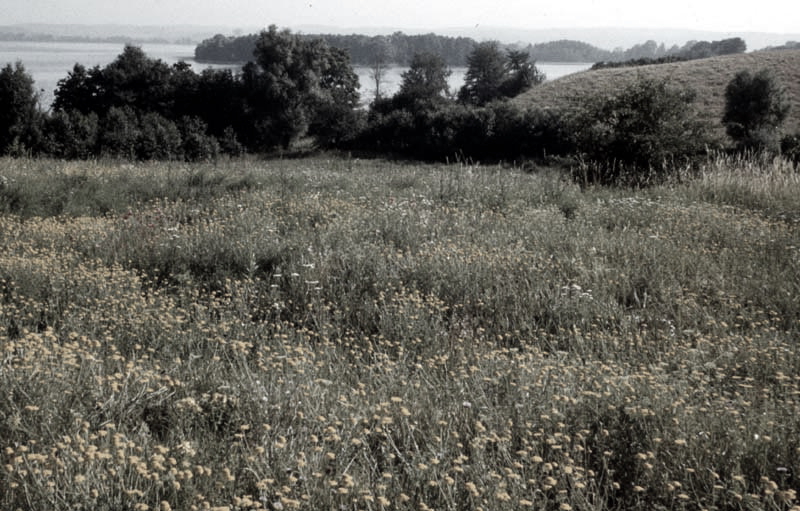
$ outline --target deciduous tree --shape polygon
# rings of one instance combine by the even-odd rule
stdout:
[[[305,134],[314,122],[318,112],[323,112],[327,115],[333,107],[341,108],[341,114],[356,107],[358,102],[358,79],[349,63],[349,59],[343,51],[332,48],[320,40],[305,40],[287,30],[279,31],[275,25],[262,32],[256,44],[255,61],[245,66],[242,75],[248,108],[255,131],[256,140],[250,141],[260,145],[263,150],[279,146],[287,149],[293,141]]]
[[[38,115],[38,97],[35,90],[33,78],[26,71],[21,62],[17,62],[13,65],[7,64],[0,72],[0,154],[6,153],[13,147],[19,148],[28,147],[33,141]]]
[[[531,87],[544,81],[544,75],[537,69],[528,52],[516,50],[509,50],[504,55],[497,42],[485,42],[477,45],[468,58],[468,68],[465,78],[464,86],[459,90],[459,100],[465,103],[482,106],[492,101],[506,97],[513,97],[523,92]]]
[[[768,70],[764,69],[755,74],[745,70],[736,74],[726,87],[725,96],[725,110],[722,122],[725,126],[727,134],[734,140],[740,150],[769,150],[774,151],[778,149],[779,127],[788,114],[789,106],[782,89],[775,78]]]
[[[448,79],[451,72],[441,57],[432,53],[418,53],[412,58],[409,69],[400,75],[402,79],[400,88],[395,98],[396,106],[412,106],[416,104],[427,104],[438,103],[447,98],[449,91]]]
[[[465,82],[459,93],[459,99],[463,102],[481,106],[493,100],[503,96],[502,85],[506,78],[507,65],[507,58],[501,51],[496,41],[479,43],[468,57],[468,68],[465,78]]]

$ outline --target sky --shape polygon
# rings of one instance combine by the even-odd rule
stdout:
[[[483,26],[537,29],[579,27],[679,28],[724,32],[746,31],[783,33],[800,33],[800,3],[795,0],[725,0],[655,0],[552,0],[548,2],[526,0],[223,0],[0,0],[3,13],[0,24],[33,23],[153,25],[200,25],[250,28],[274,25],[290,28],[313,25],[354,28],[368,27],[406,29],[428,29]]]

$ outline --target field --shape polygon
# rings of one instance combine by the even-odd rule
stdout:
[[[665,79],[675,86],[694,90],[697,95],[695,103],[700,119],[706,122],[720,138],[725,135],[721,121],[724,109],[726,86],[738,71],[748,70],[754,73],[765,68],[772,70],[780,85],[784,87],[790,106],[789,114],[782,127],[784,133],[791,134],[800,132],[800,50],[772,50],[657,65],[595,70],[572,74],[552,82],[547,82],[514,99],[514,102],[522,106],[568,109],[589,98],[603,97],[613,94],[641,77]]]
[[[646,190],[577,187],[554,169],[525,172],[501,167],[416,165],[323,156],[296,160],[237,160],[214,165],[90,163],[0,159],[0,508],[7,510],[234,510],[257,509],[415,510],[800,509],[800,199],[800,174],[780,161],[709,160],[699,174]]]

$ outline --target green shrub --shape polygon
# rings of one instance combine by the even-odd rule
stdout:
[[[53,113],[44,123],[44,144],[43,151],[55,157],[69,159],[86,159],[96,154],[97,148],[99,125],[98,116],[94,113],[84,114],[77,110],[61,110]]]
[[[112,107],[100,123],[99,149],[101,154],[112,157],[135,159],[137,143],[141,136],[138,120],[135,111],[128,107],[121,108]]]
[[[142,115],[139,122],[140,128],[140,136],[137,142],[137,157],[141,160],[174,160],[182,157],[182,142],[181,133],[173,122],[154,112],[150,112]]]
[[[613,97],[599,101],[590,100],[576,119],[576,136],[579,150],[586,161],[592,162],[582,177],[596,182],[609,183],[622,180],[641,184],[652,179],[661,179],[677,168],[676,163],[692,159],[703,152],[707,138],[705,127],[695,119],[691,105],[695,98],[693,91],[673,87],[667,81],[642,78]]]
[[[202,161],[215,159],[220,154],[220,148],[219,144],[215,138],[207,134],[205,122],[195,117],[185,117],[181,121],[179,125],[182,137],[182,149],[184,158],[188,161]]]
[[[796,163],[800,163],[800,134],[796,134],[794,135],[787,135],[782,138],[781,143],[781,154],[788,159]]]

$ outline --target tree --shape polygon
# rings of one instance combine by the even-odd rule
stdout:
[[[4,154],[13,149],[24,147],[30,148],[32,144],[38,116],[38,99],[34,86],[34,80],[26,71],[21,62],[16,62],[14,66],[7,64],[0,72],[0,154]]]
[[[727,86],[725,93],[725,109],[722,121],[726,128],[726,132],[734,140],[739,150],[767,150],[774,151],[778,149],[778,129],[788,114],[789,104],[782,89],[773,75],[766,68],[753,75],[747,69],[737,73]]]
[[[388,41],[384,38],[380,37],[375,40],[369,73],[368,74],[370,80],[374,85],[374,99],[379,100],[382,96],[382,87],[385,82],[384,78],[389,66],[390,47]]]
[[[141,136],[138,119],[135,111],[129,107],[111,107],[100,121],[99,128],[98,143],[100,153],[106,156],[134,160],[137,155],[137,145]]]
[[[98,111],[99,95],[101,91],[98,79],[101,73],[98,65],[88,71],[83,65],[76,63],[65,79],[59,80],[55,91],[55,96],[52,106],[53,111],[58,112],[78,111],[83,114],[87,114]]]
[[[333,147],[346,140],[352,139],[359,128],[360,118],[356,112],[359,105],[359,80],[352,68],[349,57],[345,51],[337,48],[330,47],[320,41],[315,41],[309,45],[311,57],[317,61],[315,73],[319,78],[319,86],[313,88],[308,105],[311,112],[308,131],[315,139],[317,144],[321,146]]]
[[[441,56],[431,53],[418,53],[413,56],[408,70],[402,73],[400,88],[394,99],[395,106],[404,107],[412,107],[440,103],[449,95],[449,88],[448,79],[451,73]]]
[[[213,69],[209,68],[201,72],[199,77],[192,107],[186,109],[186,115],[191,115],[199,117],[207,124],[209,132],[217,137],[225,135],[226,130],[234,130],[237,136],[246,140],[252,138],[245,93],[242,79],[238,77],[229,69]]]
[[[174,109],[177,96],[182,96],[188,93],[196,79],[188,64],[179,63],[171,67],[159,59],[149,59],[140,47],[126,45],[120,55],[103,69],[98,66],[88,70],[80,64],[76,64],[66,78],[59,81],[55,94],[53,109],[57,111],[77,110],[85,114],[94,112],[103,117],[112,107],[122,108],[129,107],[139,112],[155,112],[167,117],[175,117]]]
[[[54,112],[44,121],[44,143],[48,154],[54,157],[72,159],[86,159],[96,154],[98,135],[98,116],[93,112],[85,114],[76,109],[70,110],[58,110]]]
[[[530,59],[530,53],[516,50],[509,50],[507,53],[507,76],[505,80],[501,85],[501,91],[504,96],[509,97],[514,97],[536,85],[541,84],[546,78],[544,74],[535,66],[535,62]]]
[[[478,44],[468,58],[468,68],[465,78],[465,83],[459,93],[459,99],[465,103],[482,106],[494,100],[506,97],[513,97],[544,81],[544,75],[537,69],[528,52],[516,50],[508,50],[506,54],[502,53],[497,42],[485,42]]]
[[[264,150],[279,147],[288,148],[294,140],[305,134],[314,121],[318,108],[328,113],[332,105],[339,105],[345,110],[354,108],[358,101],[358,79],[350,66],[346,53],[332,48],[320,40],[305,40],[287,30],[279,31],[274,25],[261,33],[256,43],[255,60],[244,67],[242,76],[248,111],[254,130],[254,137],[249,142]]]
[[[149,59],[140,47],[126,45],[122,53],[112,62],[103,69],[99,80],[103,99],[108,106],[124,107],[128,106],[140,111],[155,112],[162,114],[168,114],[171,106],[170,102],[172,98],[170,85],[171,75],[170,67],[160,59]]]
[[[500,50],[497,41],[480,42],[468,57],[468,68],[465,78],[465,82],[459,92],[459,99],[463,102],[481,106],[493,100],[503,96],[502,85],[506,78],[507,62],[506,56]]]

